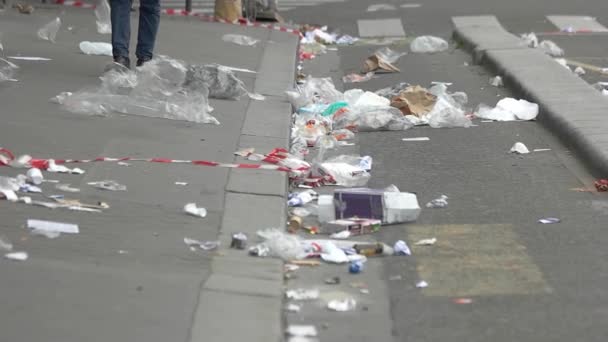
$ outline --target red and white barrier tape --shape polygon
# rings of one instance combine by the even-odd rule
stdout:
[[[229,168],[254,169],[272,170],[284,172],[291,172],[300,173],[308,170],[308,167],[303,166],[295,169],[281,165],[281,161],[287,158],[287,151],[283,149],[274,149],[272,152],[265,156],[261,161],[272,164],[271,165],[257,164],[231,163],[221,163],[212,161],[200,160],[181,160],[162,158],[140,158],[124,157],[120,158],[100,157],[92,159],[41,159],[29,158],[25,161],[25,165],[19,165],[20,167],[37,168],[44,170],[48,169],[52,160],[56,165],[76,163],[111,162],[118,162],[131,161],[136,162],[165,163],[188,164],[203,166]],[[13,162],[20,160],[9,150],[4,148],[0,148],[0,166],[13,166]]]
[[[206,22],[214,22],[237,25],[248,27],[263,28],[294,34],[301,36],[301,34],[299,30],[287,27],[280,26],[268,23],[250,22],[246,20],[242,19],[237,22],[232,22],[209,15],[205,14],[203,10],[192,10],[190,13],[183,9],[162,9],[161,14],[169,16],[189,16],[196,17]],[[78,0],[55,0],[54,4],[58,5],[82,8],[94,9],[96,6],[93,4]]]

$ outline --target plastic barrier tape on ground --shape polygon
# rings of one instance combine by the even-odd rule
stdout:
[[[301,34],[299,30],[267,23],[252,22],[242,19],[235,23],[231,22],[205,14],[200,10],[192,10],[190,13],[183,9],[162,9],[161,14],[169,16],[189,16],[196,17],[205,22],[214,22],[244,26],[249,27],[264,28],[294,34],[301,36]],[[77,0],[55,0],[54,4],[58,5],[82,8],[93,9],[97,6],[92,4]]]
[[[26,167],[32,168],[33,167],[45,170],[48,169],[51,160],[52,160],[58,165],[64,164],[79,163],[108,162],[141,161],[139,162],[162,163],[193,164],[191,165],[230,168],[253,169],[273,170],[284,172],[291,172],[298,173],[308,170],[308,168],[291,169],[291,168],[279,165],[280,161],[285,158],[286,150],[282,149],[275,149],[261,160],[262,161],[273,165],[235,163],[224,163],[202,160],[180,160],[161,158],[140,158],[124,157],[120,158],[100,157],[92,159],[38,159],[33,158],[28,161]],[[9,150],[4,148],[0,148],[0,166],[11,166],[11,163],[17,159],[13,153]]]

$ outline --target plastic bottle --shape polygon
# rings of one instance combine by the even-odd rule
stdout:
[[[36,185],[40,185],[42,182],[44,178],[39,168],[33,168],[28,170],[26,174],[27,178],[28,181]]]

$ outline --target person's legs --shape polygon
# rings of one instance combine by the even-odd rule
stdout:
[[[111,36],[114,60],[122,64],[126,60],[127,64],[129,61],[130,25],[130,20],[131,0],[110,0],[112,32],[112,38]],[[130,65],[124,65],[128,67]]]
[[[138,40],[136,52],[136,56],[138,60],[138,65],[140,65],[144,62],[152,59],[154,47],[160,19],[160,0],[140,0],[140,7],[138,36]]]

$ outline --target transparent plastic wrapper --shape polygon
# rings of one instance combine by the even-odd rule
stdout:
[[[61,19],[58,17],[53,20],[45,25],[37,31],[37,34],[39,38],[43,40],[47,40],[53,43],[55,43],[56,36],[61,26]]]
[[[529,154],[530,152],[526,145],[520,142],[516,142],[512,147],[510,150],[510,153],[523,154]]]
[[[358,73],[352,73],[344,76],[342,80],[343,80],[343,83],[359,83],[368,81],[372,79],[374,75],[374,73],[373,72],[369,72],[363,75],[362,75]]]
[[[338,114],[334,115],[334,128],[339,129],[346,129],[360,131],[397,131],[406,130],[413,127],[413,123],[408,118],[404,117],[399,109],[393,107],[383,106],[377,107],[356,107]]]
[[[386,106],[386,107],[390,106],[390,100],[382,97],[372,92],[365,91],[361,96],[360,95],[352,107],[358,108],[371,107],[379,107]]]
[[[586,73],[585,69],[579,66],[575,68],[574,73],[580,76],[585,75]]]
[[[339,156],[318,164],[316,164],[313,170],[313,174],[322,176],[329,175],[335,180],[336,184],[340,186],[353,187],[366,185],[372,175],[368,172],[367,163],[362,160],[362,157],[352,156]]]
[[[345,91],[343,95],[345,103],[346,102],[350,106],[354,106],[357,101],[357,100],[366,92],[361,89],[352,89]]]
[[[544,51],[547,54],[553,57],[560,57],[564,55],[564,50],[559,47],[556,43],[550,40],[543,40],[539,45],[538,47]]]
[[[231,99],[235,100],[248,93],[243,82],[239,79],[236,76],[230,69],[220,65],[214,64],[208,65],[191,65],[188,69],[185,79],[184,88],[189,89],[199,89],[205,86],[209,89],[209,97],[220,99]]]
[[[111,19],[110,14],[111,10],[107,0],[99,0],[95,8],[94,12],[96,19],[97,32],[101,34],[111,34]]]
[[[416,38],[411,42],[410,47],[411,51],[417,53],[433,53],[445,51],[449,48],[448,42],[441,38],[433,36],[421,36]]]
[[[426,204],[426,207],[429,208],[446,208],[448,205],[448,198],[446,195],[442,195],[438,198],[434,199]]]
[[[296,120],[292,129],[292,137],[299,137],[305,140],[308,146],[314,146],[319,138],[328,134],[331,130],[331,119],[318,116],[298,116]]]
[[[224,42],[228,42],[243,46],[255,46],[259,41],[259,40],[249,36],[236,34],[226,34],[221,37]]]
[[[9,61],[2,58],[0,58],[0,82],[11,80],[13,80],[17,71],[19,68],[17,65]]]
[[[399,59],[401,57],[407,54],[407,52],[398,52],[393,50],[388,47],[384,47],[375,51],[375,54],[378,58],[383,60],[391,64],[392,64],[396,63]]]
[[[303,246],[299,237],[298,236],[286,233],[277,229],[271,229],[258,232],[258,236],[259,236],[266,240],[261,244],[269,248],[269,256],[278,257],[286,261],[304,259],[307,255],[307,253]],[[252,247],[256,249],[256,246]]]
[[[104,100],[113,95],[101,95],[94,91],[83,91],[74,93],[70,96],[64,97],[62,101],[60,95],[56,96],[57,101],[61,101],[61,103],[66,110],[73,113],[104,116],[108,115],[112,110],[110,106],[106,104]]]
[[[339,45],[352,45],[358,41],[360,39],[349,35],[344,35],[342,36],[336,40],[336,44]]]
[[[112,45],[108,43],[102,42],[96,42],[84,41],[79,44],[80,51],[87,55],[92,55],[111,56],[113,55],[112,50]]]
[[[310,104],[321,103],[328,104],[343,101],[345,95],[336,89],[331,78],[315,78],[309,77],[304,84],[294,91],[288,91],[287,94],[290,101],[295,108],[303,107]]]
[[[312,54],[317,55],[325,54],[327,51],[327,46],[317,42],[311,42],[309,43],[303,43],[300,47],[300,52],[308,53]]]
[[[529,102],[523,99],[517,100],[513,98],[504,98],[497,103],[496,107],[492,108],[482,104],[479,106],[475,114],[478,118],[490,120],[501,121],[530,120],[534,120],[537,116],[539,112],[539,108],[538,104]]]
[[[538,47],[539,43],[538,39],[534,32],[529,32],[531,33],[523,34],[522,33],[521,38],[525,45],[529,47],[534,48]]]
[[[185,88],[185,83],[187,80],[187,75],[190,71],[182,61],[165,56],[158,56],[146,63],[141,67],[137,68],[136,72],[137,78],[137,85],[133,91],[134,95],[148,96],[154,98],[162,98],[170,96]],[[127,70],[124,72],[128,74],[132,73]],[[200,84],[201,89],[204,84]],[[195,88],[188,88],[189,90]]]
[[[70,92],[63,92],[50,99],[51,102],[59,104],[64,104],[65,100],[72,95],[74,94]]]
[[[431,112],[427,116],[428,123],[431,127],[436,128],[471,127],[472,123],[471,120],[466,116],[463,107],[467,100],[466,96],[459,95],[455,97],[452,96],[459,93],[451,94],[447,91],[447,85],[443,83],[439,83],[430,88],[429,91],[437,97],[436,103]]]

